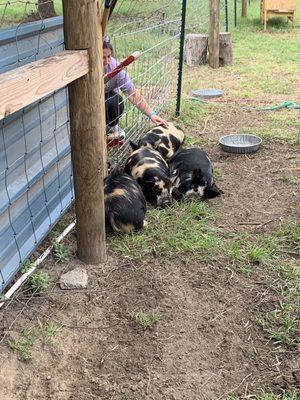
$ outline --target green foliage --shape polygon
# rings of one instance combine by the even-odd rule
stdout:
[[[48,273],[43,271],[39,271],[35,273],[34,273],[30,276],[29,277],[27,281],[28,286],[32,292],[39,294],[44,293],[47,289],[52,281],[52,279]]]
[[[28,260],[26,260],[23,264],[21,269],[21,273],[23,274],[28,272],[33,266],[33,264]]]
[[[210,257],[210,252],[219,245],[221,239],[218,234],[218,230],[207,223],[213,218],[212,212],[207,204],[203,202],[176,202],[167,208],[150,207],[147,213],[147,227],[141,232],[124,235],[112,235],[108,237],[109,244],[112,249],[124,257],[132,259],[139,259],[154,255],[163,255],[171,257],[188,254],[199,255],[206,259]]]
[[[137,323],[143,327],[146,328],[155,324],[159,322],[162,318],[162,316],[157,314],[151,313],[146,313],[142,311],[141,311],[136,314],[135,314],[134,318]]]
[[[276,394],[268,392],[263,391],[259,394],[254,397],[253,398],[253,399],[258,400],[299,400],[300,393],[296,390],[291,390],[285,391],[285,390],[280,394]],[[232,395],[227,398],[227,400],[239,400],[239,397]]]
[[[53,338],[61,329],[61,327],[57,324],[53,322],[45,321],[38,319],[38,327],[40,331],[44,338],[45,338],[46,342],[50,342]]]
[[[65,244],[60,242],[54,241],[53,244],[53,256],[56,263],[62,263],[68,261],[70,257],[70,248]]]
[[[11,349],[17,352],[19,357],[20,361],[27,362],[33,360],[33,351],[37,340],[42,340],[49,345],[53,338],[61,329],[56,323],[49,321],[46,322],[39,319],[37,321],[37,325],[27,327],[22,331],[20,335],[20,339],[9,340],[8,344]]]
[[[31,361],[33,357],[31,351],[31,346],[27,340],[9,340],[8,343],[10,348],[15,351],[18,352],[20,360],[24,362],[27,362]]]

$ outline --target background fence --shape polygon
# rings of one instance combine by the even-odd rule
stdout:
[[[0,292],[10,283],[21,266],[73,202],[74,196],[70,151],[70,136],[68,106],[68,91],[64,88],[21,110],[1,120],[0,147]],[[138,49],[141,53],[140,59],[127,70],[133,82],[156,111],[162,112],[176,96],[182,11],[182,0],[119,0],[110,21],[108,33],[114,46],[117,59],[121,59]],[[43,10],[34,2],[20,0],[0,3],[0,74],[29,63],[55,54],[64,49],[63,26],[63,17],[58,17],[30,22],[43,16]],[[148,126],[147,119],[130,102],[128,97],[123,96],[125,111],[119,124],[125,128],[128,139],[136,140],[144,133]],[[186,32],[208,32],[209,12],[208,1],[188,0]],[[110,155],[114,163],[121,163],[126,154],[127,145],[111,149]],[[55,1],[55,12],[61,13],[61,2]],[[222,29],[225,29],[224,4],[222,1]]]

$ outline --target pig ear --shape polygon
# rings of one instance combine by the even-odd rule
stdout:
[[[201,180],[202,178],[202,174],[201,169],[195,169],[194,171],[193,169],[192,178],[194,180]]]
[[[133,151],[137,150],[139,147],[137,144],[131,141],[129,141],[129,143]]]
[[[218,196],[224,193],[220,188],[219,189],[215,183],[213,183],[213,185],[205,190],[205,197],[208,198],[213,198]]]

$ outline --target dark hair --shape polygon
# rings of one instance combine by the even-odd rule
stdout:
[[[111,50],[112,56],[114,52],[113,50],[113,46],[107,41],[103,41],[103,49],[107,49]]]

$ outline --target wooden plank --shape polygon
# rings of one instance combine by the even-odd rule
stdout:
[[[102,39],[102,34],[99,1],[81,0],[63,0],[64,24],[64,36],[67,49],[87,49],[89,56],[90,72],[80,79],[73,82],[69,85],[69,96],[72,166],[73,166],[75,196],[77,243],[77,255],[84,263],[97,264],[106,260],[104,197],[104,178],[106,167],[106,139],[104,93]]]
[[[265,3],[265,8],[268,10],[296,10],[296,0],[265,0],[264,5]]]
[[[87,51],[63,51],[55,55],[26,65],[0,75],[0,120],[15,112],[53,92],[65,86],[71,82],[87,74],[89,70],[88,59],[88,55]]]
[[[208,43],[209,53],[209,65],[213,68],[219,68],[219,31],[220,27],[219,26],[220,4],[220,0],[210,0],[210,12],[209,35]]]

